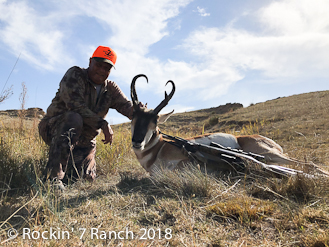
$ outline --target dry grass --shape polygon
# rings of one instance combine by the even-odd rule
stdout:
[[[65,191],[56,191],[49,181],[43,182],[41,175],[47,161],[47,148],[39,138],[37,132],[38,119],[25,120],[21,129],[20,119],[1,116],[0,145],[0,244],[8,246],[214,246],[329,246],[329,179],[314,179],[303,177],[280,179],[268,177],[255,169],[251,169],[245,174],[208,174],[201,172],[199,168],[189,165],[181,172],[162,171],[151,179],[139,165],[131,149],[129,128],[127,124],[115,126],[114,146],[104,146],[99,140],[97,148],[98,179],[93,183],[82,181],[67,185]],[[279,99],[243,108],[233,105],[235,110],[230,111],[228,107],[195,112],[175,115],[173,119],[178,121],[167,122],[161,129],[165,132],[183,137],[219,130],[235,134],[250,134],[259,133],[273,138],[287,150],[290,156],[319,163],[327,170],[329,148],[328,143],[329,125],[322,116],[328,115],[329,92],[319,92]],[[23,239],[23,228],[36,233],[54,230],[61,234],[60,239]],[[123,232],[122,236],[126,238],[126,230],[131,231],[136,239],[114,239],[113,232],[110,239],[109,231]],[[19,231],[16,239],[8,239],[8,233],[12,227]],[[149,234],[146,240],[139,239],[145,231]],[[215,109],[225,109],[224,114],[219,113]],[[90,231],[98,232],[99,240]]]

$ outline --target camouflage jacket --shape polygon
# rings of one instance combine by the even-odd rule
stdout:
[[[124,94],[115,82],[107,80],[105,82],[101,89],[98,99],[97,96],[96,88],[89,78],[88,75],[88,69],[83,69],[75,66],[69,69],[64,76],[60,83],[59,89],[47,110],[44,120],[63,114],[64,112],[71,111],[79,113],[83,119],[83,130],[82,135],[84,140],[92,140],[99,134],[101,126],[108,122],[103,118],[105,118],[110,107],[111,108],[115,109],[120,113],[126,116],[130,119],[132,118],[132,104]]]

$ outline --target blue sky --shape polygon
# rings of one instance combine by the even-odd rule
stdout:
[[[322,90],[328,90],[329,69],[329,1],[325,0],[158,0],[123,0],[119,1],[103,0],[54,0],[42,1],[0,0],[0,91],[3,87],[19,55],[19,60],[5,87],[13,86],[13,95],[0,105],[0,110],[20,108],[19,97],[23,81],[28,89],[26,107],[39,107],[46,110],[57,90],[60,81],[67,69],[73,66],[87,67],[90,56],[98,45],[110,46],[117,52],[118,58],[115,70],[111,72],[109,79],[116,81],[126,95],[130,95],[129,88],[132,78],[137,74],[143,73],[149,77],[149,85],[141,78],[136,85],[139,99],[153,109],[164,98],[164,90],[171,91],[170,85],[166,89],[165,84],[169,79],[176,83],[176,93],[163,112],[171,111],[180,112],[212,107],[228,103],[238,102],[247,105],[289,95]],[[111,109],[106,119],[112,124],[129,121]]]

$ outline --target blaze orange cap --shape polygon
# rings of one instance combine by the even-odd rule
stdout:
[[[100,62],[105,62],[110,64],[114,67],[115,64],[117,59],[117,55],[110,47],[100,46],[99,46],[95,51],[92,56],[92,58],[93,58]]]

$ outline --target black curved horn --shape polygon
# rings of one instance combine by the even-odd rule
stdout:
[[[172,85],[172,90],[168,96],[166,92],[165,93],[165,98],[154,110],[154,111],[157,115],[168,103],[170,99],[171,99],[175,92],[175,85],[173,81],[171,80],[170,80],[165,84],[171,83]]]
[[[145,77],[148,83],[148,79],[146,75],[142,74],[139,74],[135,76],[132,81],[131,86],[131,97],[134,108],[136,109],[136,107],[138,108],[139,103],[135,87],[136,80],[140,77]]]

